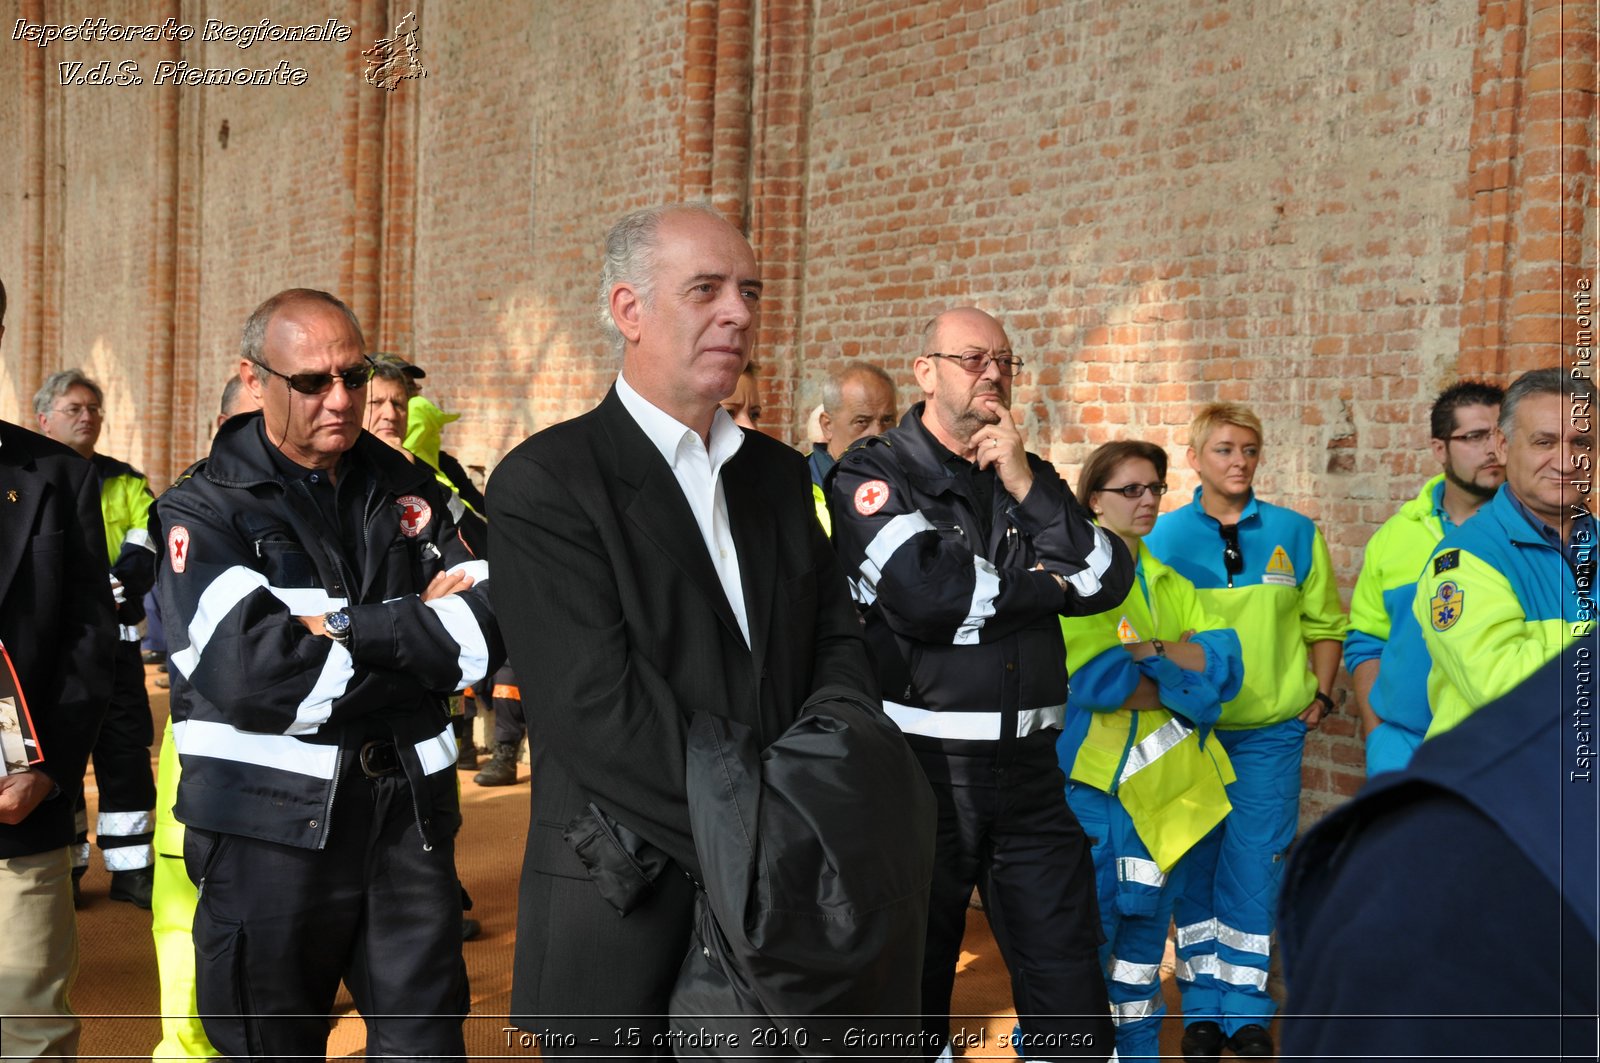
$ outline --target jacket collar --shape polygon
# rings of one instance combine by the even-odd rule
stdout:
[[[261,413],[253,412],[232,417],[219,428],[203,471],[205,478],[220,486],[240,488],[269,483],[282,485],[284,479],[270,452]],[[395,494],[413,491],[433,481],[432,470],[422,464],[409,462],[385,443],[363,430],[345,458],[365,465],[382,491]]]
[[[1194,490],[1192,497],[1192,503],[1195,508],[1196,515],[1221,527],[1221,522],[1204,510],[1202,503],[1203,486],[1197,485]],[[1249,493],[1249,497],[1241,512],[1238,522],[1241,526],[1248,520],[1258,515],[1258,504],[1252,488]]]

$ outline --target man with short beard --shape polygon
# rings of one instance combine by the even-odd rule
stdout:
[[[1497,419],[1503,392],[1498,386],[1463,380],[1440,392],[1431,409],[1431,448],[1444,468],[1376,532],[1367,545],[1350,606],[1351,630],[1344,647],[1344,663],[1355,681],[1356,702],[1363,720],[1368,776],[1405,767],[1422,740],[1431,719],[1426,694],[1427,668],[1416,665],[1426,659],[1420,630],[1410,616],[1417,575],[1441,538],[1475,514],[1493,495],[1506,476],[1497,449]]]
[[[1027,451],[1010,411],[1012,378],[1021,366],[999,322],[979,309],[947,310],[930,322],[913,369],[927,400],[912,407],[896,429],[860,441],[837,460],[830,493],[835,542],[862,616],[886,710],[903,731],[933,786],[939,812],[922,991],[924,1050],[931,1059],[948,1040],[951,992],[972,889],[979,888],[1009,972],[1022,1033],[1016,1050],[1024,1059],[1107,1058],[1114,1038],[1104,980],[1096,955],[1100,936],[1089,842],[1066,804],[1055,748],[1064,719],[1068,679],[1059,617],[1097,613],[1120,603],[1132,584],[1133,566],[1125,545],[1095,526],[1048,462]]]

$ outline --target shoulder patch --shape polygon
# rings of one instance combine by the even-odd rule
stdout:
[[[1464,613],[1464,593],[1452,580],[1440,584],[1430,602],[1430,615],[1432,626],[1436,631],[1443,632],[1454,626]]]
[[[167,537],[167,545],[171,570],[175,573],[181,574],[185,571],[190,545],[190,534],[187,528],[181,525],[175,525],[169,531]]]
[[[1451,549],[1440,554],[1435,558],[1433,571],[1436,576],[1448,571],[1458,568],[1460,549]]]
[[[890,489],[884,480],[872,480],[863,483],[855,491],[853,499],[855,509],[861,516],[871,516],[880,510],[889,501]]]
[[[407,537],[416,538],[431,523],[432,511],[428,502],[416,495],[405,495],[396,500],[396,504],[400,511],[399,520],[401,533]]]

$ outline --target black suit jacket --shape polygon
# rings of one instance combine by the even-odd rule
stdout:
[[[60,789],[17,826],[0,824],[0,858],[27,855],[70,845],[73,838],[73,801],[110,694],[113,654],[117,641],[98,482],[90,463],[63,445],[11,423],[0,421],[0,639],[14,663],[45,758],[39,767]]]
[[[752,431],[721,474],[743,582],[751,640],[747,649],[694,519],[671,468],[612,391],[594,411],[536,434],[512,451],[496,469],[487,494],[495,577],[490,591],[512,664],[522,683],[530,742],[533,810],[522,882],[526,920],[531,877],[588,878],[562,831],[591,803],[700,877],[686,794],[685,754],[689,720],[697,711],[723,715],[754,729],[763,747],[785,732],[808,697],[822,685],[846,686],[877,705],[871,670],[842,572],[814,514],[807,467],[801,455]],[[547,948],[543,928],[519,924],[518,953]],[[546,970],[560,970],[560,958],[544,957]]]

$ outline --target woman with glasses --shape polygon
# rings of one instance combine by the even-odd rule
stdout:
[[[1057,746],[1070,806],[1092,841],[1099,910],[1106,940],[1101,949],[1116,1030],[1116,1055],[1123,1060],[1156,1058],[1164,1006],[1159,974],[1184,854],[1224,819],[1230,809],[1225,787],[1234,777],[1226,754],[1210,731],[1223,701],[1239,691],[1243,668],[1238,637],[1200,605],[1193,584],[1157,559],[1142,540],[1154,525],[1166,486],[1167,456],[1159,446],[1143,441],[1120,441],[1101,446],[1087,459],[1076,496],[1102,527],[1120,537],[1136,560],[1135,583],[1121,605],[1102,614],[1061,620],[1072,684],[1064,729]]]
[[[1191,1061],[1216,1061],[1224,1044],[1242,1058],[1275,1054],[1268,1028],[1277,1006],[1267,991],[1272,931],[1284,857],[1297,828],[1302,754],[1305,736],[1333,707],[1331,691],[1347,626],[1326,541],[1308,518],[1255,498],[1252,486],[1262,447],[1261,421],[1241,404],[1223,403],[1202,407],[1191,426],[1188,461],[1201,480],[1190,503],[1161,517],[1148,539],[1151,549],[1196,586],[1200,603],[1240,633],[1245,669],[1241,691],[1223,705],[1216,733],[1238,777],[1228,788],[1232,811],[1224,823],[1190,853],[1174,913],[1177,926],[1178,970],[1185,1019],[1184,1056]]]

